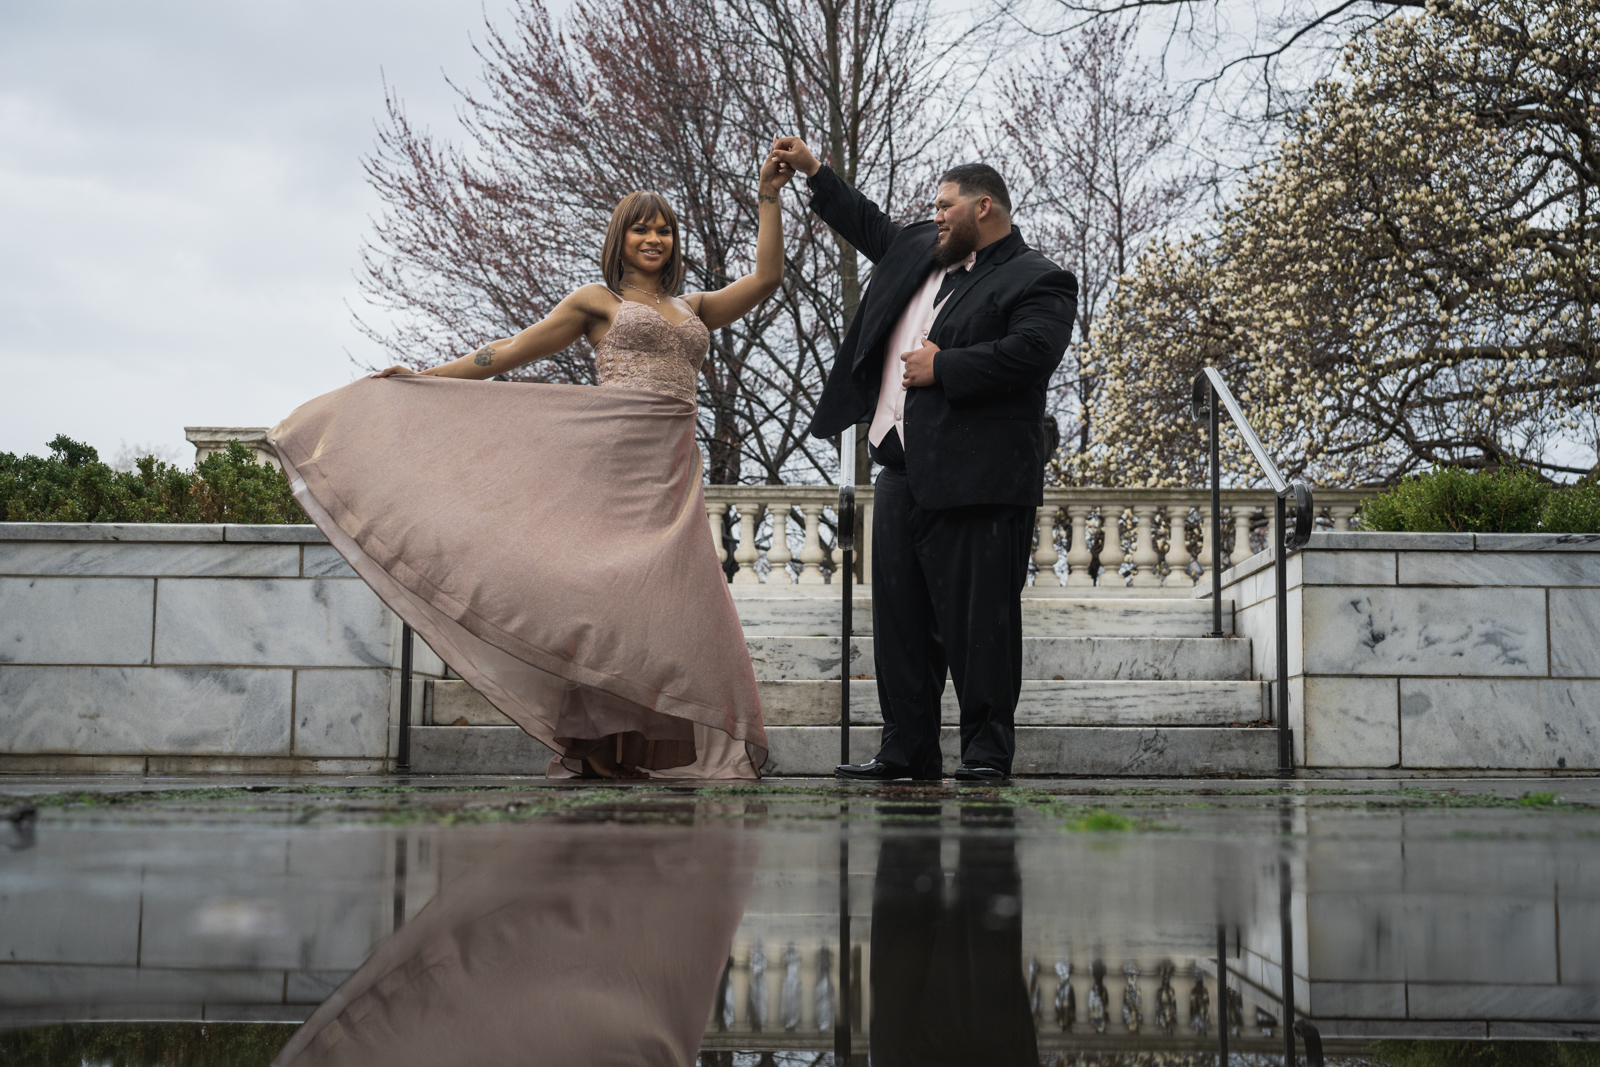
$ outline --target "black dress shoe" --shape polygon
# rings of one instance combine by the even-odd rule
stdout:
[[[840,779],[857,781],[882,782],[911,778],[912,774],[909,769],[886,764],[874,758],[863,764],[857,765],[846,764],[836,766],[835,777]]]
[[[953,776],[959,782],[994,784],[1004,784],[1009,781],[1009,775],[1005,772],[984,764],[963,762]]]

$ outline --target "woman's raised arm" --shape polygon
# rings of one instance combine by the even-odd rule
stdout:
[[[698,294],[698,306],[690,305],[709,329],[717,329],[741,318],[777,289],[782,280],[784,268],[782,220],[778,191],[793,177],[794,168],[770,154],[761,171],[758,192],[758,224],[756,270],[717,291]]]
[[[490,342],[470,354],[420,372],[429,376],[484,380],[510,371],[527,363],[553,355],[565,349],[582,337],[597,316],[604,317],[598,307],[599,295],[589,290],[603,290],[602,286],[585,286],[565,298],[544,318],[511,337]],[[401,366],[394,366],[376,373],[374,377],[419,373]]]

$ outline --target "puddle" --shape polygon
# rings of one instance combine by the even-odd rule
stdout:
[[[1404,1067],[1593,1067],[1597,1045],[1557,1044],[1600,1039],[1600,790],[1580,781],[1529,794],[1500,782],[1407,788],[1347,786],[1281,792],[1273,785],[1061,783],[1044,788],[941,790],[769,786],[737,789],[271,785],[243,788],[10,791],[0,832],[0,1061],[6,1064],[706,1064],[1215,1064],[1224,1039],[1234,1067],[1294,1062],[1380,1061]],[[1293,1030],[1282,998],[1285,956],[1293,974]]]

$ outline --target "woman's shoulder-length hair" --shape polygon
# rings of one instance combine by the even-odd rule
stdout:
[[[672,249],[661,279],[663,292],[675,296],[682,284],[685,271],[678,218],[665,198],[658,193],[647,191],[635,191],[624,197],[615,208],[608,225],[602,249],[600,263],[605,285],[620,296],[624,269],[623,252],[625,235],[634,224],[649,221],[659,215],[670,225],[672,236]]]

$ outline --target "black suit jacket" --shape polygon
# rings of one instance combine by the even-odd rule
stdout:
[[[908,389],[904,411],[906,468],[918,505],[938,509],[978,504],[1042,505],[1046,386],[1069,344],[1078,288],[1074,276],[1027,246],[1015,228],[969,271],[960,273],[928,336],[941,350],[935,358],[935,385]],[[862,301],[834,363],[809,429],[814,437],[830,437],[870,417],[877,405],[883,366],[888,339],[913,295],[934,268],[932,253],[938,227],[931,221],[902,226],[824,165],[809,181],[812,211],[876,265]]]

